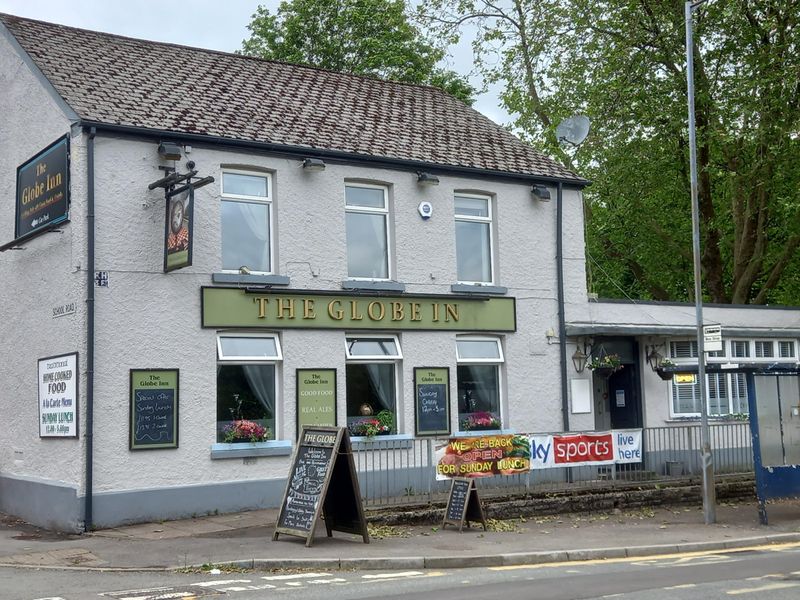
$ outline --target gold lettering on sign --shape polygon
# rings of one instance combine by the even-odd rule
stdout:
[[[342,303],[338,300],[332,300],[328,305],[328,313],[332,320],[343,320],[343,310],[340,308]]]
[[[385,308],[382,302],[374,301],[369,303],[368,308],[368,315],[371,320],[375,321],[379,321],[384,319],[385,313]],[[378,312],[377,317],[374,313],[374,308],[378,307]]]
[[[392,317],[391,318],[392,321],[402,321],[404,318],[404,310],[402,302],[391,302]]]
[[[458,305],[454,304],[447,303],[445,304],[446,314],[445,321],[448,322],[450,321],[450,318],[452,315],[453,321],[459,321]]]
[[[358,314],[358,303],[354,300],[350,300],[351,310],[351,320],[363,320],[363,314]]]
[[[438,303],[433,303],[432,306],[433,311],[433,315],[432,319],[435,323],[439,321],[439,316],[440,308]]]
[[[281,319],[285,318],[284,313],[288,312],[288,319],[294,319],[294,299],[286,298],[278,298],[277,318]]]
[[[314,299],[303,299],[303,319],[315,319],[316,315],[314,311]]]
[[[411,314],[410,319],[412,321],[421,321],[420,308],[420,303],[414,302],[410,302],[410,310]]]
[[[258,306],[258,318],[262,319],[266,317],[266,310],[269,300],[268,298],[256,297],[252,299],[256,302]]]

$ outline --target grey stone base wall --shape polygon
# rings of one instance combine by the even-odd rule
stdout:
[[[59,482],[0,475],[0,511],[18,517],[34,525],[53,530],[72,532],[83,532],[83,497],[78,496],[77,486],[72,486]]]

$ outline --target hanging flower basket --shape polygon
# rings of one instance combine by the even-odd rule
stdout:
[[[594,373],[601,377],[607,378],[615,372],[620,370],[624,367],[618,354],[604,354],[598,357],[594,357],[587,365]]]
[[[674,375],[674,373],[670,371],[666,371],[662,368],[657,368],[656,372],[661,379],[667,381],[672,380]]]

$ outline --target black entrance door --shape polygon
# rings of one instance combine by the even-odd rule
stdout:
[[[642,428],[642,417],[641,402],[638,390],[635,364],[628,364],[622,369],[612,374],[608,380],[608,389],[610,405],[610,417],[612,429]]]

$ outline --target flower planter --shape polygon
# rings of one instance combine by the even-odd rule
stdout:
[[[607,379],[609,377],[621,368],[609,367],[599,367],[594,369],[593,368],[593,372],[600,377]]]
[[[672,372],[668,372],[662,369],[657,369],[656,372],[661,379],[666,381],[671,380],[673,379],[674,373]]]

